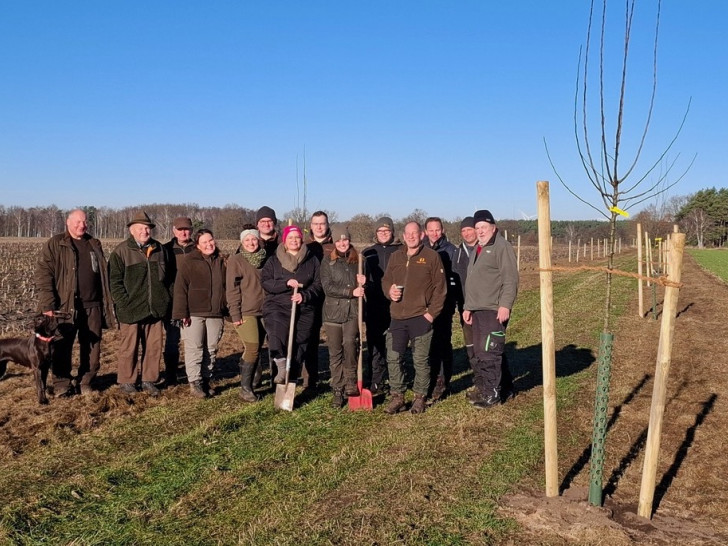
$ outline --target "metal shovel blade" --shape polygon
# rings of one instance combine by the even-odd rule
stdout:
[[[295,395],[296,383],[294,382],[287,382],[289,383],[276,385],[276,389],[274,403],[274,407],[277,409],[287,411],[293,411]]]

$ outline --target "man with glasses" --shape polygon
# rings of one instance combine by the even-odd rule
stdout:
[[[381,282],[390,257],[395,251],[401,247],[401,242],[394,237],[394,228],[392,219],[388,217],[382,217],[376,222],[374,244],[364,249],[362,253],[366,262],[367,281],[365,287],[367,305],[366,322],[366,334],[369,359],[370,379],[370,389],[374,395],[383,392],[384,383],[387,373],[386,344],[386,332],[390,324],[390,302],[383,292]]]
[[[170,269],[169,278],[174,280],[179,265],[184,256],[194,250],[195,246],[191,238],[193,226],[190,217],[176,217],[173,222],[173,236],[171,240],[163,245],[167,263]],[[165,339],[165,344],[163,357],[165,365],[165,378],[167,386],[177,384],[177,374],[180,354],[179,347],[181,334],[179,326],[175,325],[170,316],[164,319]],[[171,286],[170,293],[174,294],[174,286]]]
[[[275,252],[279,243],[278,234],[276,230],[277,226],[277,219],[275,211],[271,207],[263,206],[256,211],[256,227],[260,235],[261,245],[264,249],[266,253],[266,258],[270,258]]]

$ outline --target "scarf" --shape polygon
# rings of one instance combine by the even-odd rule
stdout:
[[[266,257],[266,253],[264,248],[260,247],[256,252],[249,252],[241,248],[241,253],[246,260],[256,269],[260,269],[262,266]]]

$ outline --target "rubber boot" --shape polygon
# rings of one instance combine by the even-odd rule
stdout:
[[[239,397],[246,402],[256,402],[257,398],[252,387],[252,378],[255,365],[254,363],[248,363],[244,362],[240,365],[241,385],[241,390]]]
[[[277,368],[276,376],[273,381],[276,384],[283,384],[285,381],[285,375],[286,359],[282,358],[275,358],[274,362]]]
[[[253,389],[261,388],[262,382],[262,364],[259,360],[254,366],[254,370],[253,374],[252,385]]]

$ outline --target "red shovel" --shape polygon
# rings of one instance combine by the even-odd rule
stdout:
[[[348,403],[350,411],[363,410],[373,410],[373,400],[371,390],[363,388],[363,297],[358,297],[358,318],[359,340],[359,352],[357,370],[357,386],[360,393],[358,396],[348,398]],[[362,275],[363,267],[363,258],[361,253],[359,253],[358,270],[358,274]]]

